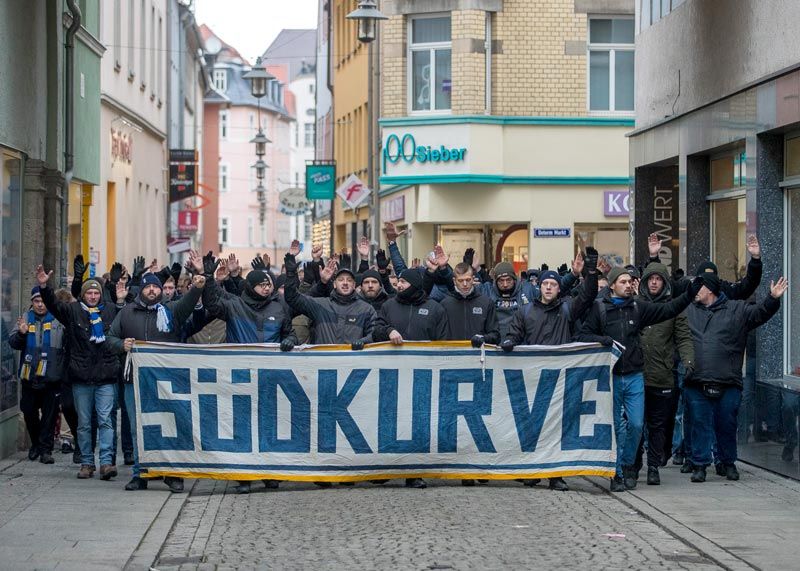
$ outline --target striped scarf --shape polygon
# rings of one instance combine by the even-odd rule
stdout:
[[[87,306],[81,301],[80,305],[86,313],[89,319],[91,326],[91,332],[90,341],[91,341],[97,344],[103,343],[106,339],[104,334],[103,323],[101,316],[101,312],[103,309],[103,305],[91,308]]]
[[[37,320],[36,315],[32,309],[28,313],[28,332],[26,338],[26,347],[23,364],[21,368],[20,377],[23,380],[30,380],[33,369],[33,363],[37,347]],[[42,320],[42,333],[41,350],[39,359],[35,369],[35,377],[41,377],[45,376],[47,368],[48,354],[51,344],[51,336],[52,324],[54,317],[48,312]]]

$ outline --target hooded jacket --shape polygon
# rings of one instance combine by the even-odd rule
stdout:
[[[539,297],[531,304],[527,305],[512,318],[508,334],[503,339],[511,339],[515,344],[538,345],[557,345],[569,343],[574,336],[577,324],[591,309],[597,295],[597,273],[591,274],[587,273],[586,279],[582,285],[578,287],[576,296],[559,297],[547,305]]]
[[[728,299],[733,300],[745,300],[750,298],[754,294],[760,283],[763,272],[763,264],[760,258],[751,258],[746,268],[746,274],[740,281],[733,283],[724,280],[720,280],[721,292],[725,294]],[[683,292],[688,285],[689,281],[685,278],[675,279],[671,280],[673,292],[676,295]],[[649,263],[661,263],[659,256],[649,258]]]
[[[473,288],[469,294],[464,296],[457,290],[450,292],[446,298],[439,303],[447,315],[448,330],[446,340],[469,340],[475,335],[483,335],[485,343],[494,344],[499,344],[500,340],[499,327],[494,305],[488,297],[480,293],[477,288]]]
[[[21,381],[26,385],[34,389],[44,388],[47,383],[60,383],[64,378],[66,353],[64,346],[65,327],[55,319],[51,321],[50,340],[50,347],[46,348],[47,358],[47,365],[44,376],[39,377],[32,372],[28,381]],[[20,368],[23,364],[27,345],[27,335],[36,335],[36,348],[32,353],[31,371],[35,371],[41,359],[43,336],[43,320],[45,316],[36,316],[35,323],[36,332],[22,334],[15,330],[13,334],[9,337],[8,342],[11,348],[22,352],[20,356]]]
[[[695,351],[694,375],[685,381],[690,384],[717,383],[742,388],[742,368],[748,332],[767,322],[780,308],[780,301],[768,294],[758,305],[739,300],[730,300],[723,292],[717,301],[709,307],[694,302],[687,311],[688,324],[691,332]]]
[[[111,349],[107,340],[109,331],[118,309],[110,302],[104,303],[100,315],[106,340],[102,343],[91,342],[92,330],[88,315],[79,302],[64,303],[57,301],[52,288],[45,286],[40,291],[44,303],[50,313],[64,326],[66,343],[69,348],[69,357],[67,366],[70,382],[74,384],[86,384],[99,385],[116,383],[120,364],[118,357]]]
[[[226,321],[226,343],[280,343],[283,339],[290,338],[297,342],[292,326],[292,312],[276,291],[266,298],[260,298],[244,280],[242,295],[237,296],[219,288],[213,280],[207,280],[203,293],[203,303],[210,317]]]
[[[643,328],[641,335],[641,345],[643,353],[645,385],[660,388],[673,388],[675,384],[673,372],[676,348],[687,371],[687,377],[690,377],[695,362],[694,347],[686,316],[683,312],[676,317]],[[662,304],[669,302],[672,298],[672,284],[666,266],[652,261],[646,268],[641,279],[639,291],[640,298],[653,303]],[[649,293],[647,282],[652,275],[660,275],[664,281],[664,285],[660,293],[654,296]]]
[[[447,315],[440,304],[428,298],[424,291],[413,288],[409,288],[415,290],[409,295],[405,295],[409,290],[399,293],[384,303],[378,315],[375,328],[374,338],[376,342],[389,340],[390,333],[395,330],[407,341],[437,341],[447,339],[448,328]]]

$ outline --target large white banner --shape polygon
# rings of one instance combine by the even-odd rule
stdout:
[[[408,343],[401,347],[378,345],[359,352],[320,347],[281,354],[274,345],[204,346],[138,343],[129,357],[135,383],[138,452],[144,477],[166,475],[228,479],[272,479],[306,481],[349,481],[406,477],[507,479],[584,475],[614,476],[616,453],[613,425],[612,368],[620,352],[593,344],[516,348],[511,354],[489,348],[484,352],[459,343]]]

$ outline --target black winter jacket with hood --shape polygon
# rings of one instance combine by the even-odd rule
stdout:
[[[438,341],[447,339],[448,329],[447,315],[440,304],[428,298],[424,291],[414,287],[410,287],[384,303],[378,315],[374,336],[376,342],[389,340],[390,333],[395,330],[407,341]]]
[[[450,292],[440,303],[447,316],[448,330],[446,340],[469,340],[475,335],[484,335],[484,343],[499,344],[500,340],[499,327],[495,306],[491,299],[479,292],[477,288],[473,288],[465,297],[457,289]]]

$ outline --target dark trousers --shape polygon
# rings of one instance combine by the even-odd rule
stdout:
[[[660,467],[665,460],[664,451],[667,440],[667,434],[671,417],[674,423],[675,397],[677,390],[645,386],[645,420],[647,451],[647,467]],[[645,443],[645,435],[642,436],[637,454],[636,466],[641,466]]]
[[[23,382],[21,394],[20,408],[23,414],[26,427],[32,443],[32,447],[38,447],[40,452],[52,453],[54,440],[54,430],[56,417],[58,409],[58,385],[54,383],[48,383],[42,388],[32,388]]]
[[[76,449],[78,448],[78,441],[77,437],[78,425],[78,416],[75,407],[71,384],[62,383],[59,390],[59,402],[61,411],[68,425],[73,438],[73,442]]]
[[[735,386],[729,386],[722,389],[722,395],[718,398],[709,398],[703,393],[702,388],[696,385],[686,385],[685,394],[691,418],[691,463],[696,466],[706,466],[712,463],[712,451],[716,437],[716,445],[717,461],[726,464],[733,464],[737,459],[737,422],[739,409],[742,397],[742,389]]]

